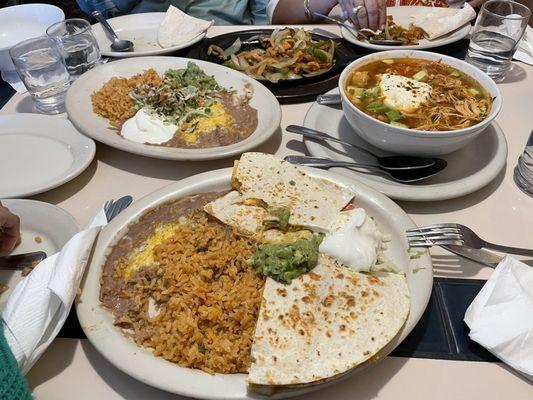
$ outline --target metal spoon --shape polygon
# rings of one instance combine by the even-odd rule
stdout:
[[[328,169],[332,167],[361,168],[375,169],[385,174],[393,180],[402,183],[413,183],[427,179],[435,175],[441,171],[447,166],[447,162],[441,159],[437,159],[435,165],[425,168],[413,170],[386,170],[377,166],[363,163],[337,161],[326,158],[301,156],[286,156],[284,159],[290,163],[304,166]]]
[[[352,26],[343,21],[317,12],[312,12],[315,16],[323,18],[333,22],[340,26],[344,27],[356,37],[361,36],[369,43],[377,45],[402,46],[403,42],[399,40],[391,40],[371,39],[366,35]]]
[[[340,94],[321,94],[323,95],[318,95],[316,99],[316,102],[321,105],[338,105],[342,103]]]
[[[371,156],[377,160],[377,164],[372,164],[376,167],[379,167],[386,170],[410,170],[426,168],[430,167],[436,164],[438,159],[430,158],[407,156],[389,156],[381,157],[373,153],[366,149],[351,143],[341,140],[322,132],[302,126],[294,125],[290,125],[286,127],[287,131],[299,134],[305,137],[321,141],[329,141],[339,143],[356,149],[366,154]]]
[[[123,40],[119,39],[113,29],[104,17],[101,12],[97,11],[93,11],[92,16],[97,19],[111,37],[112,41],[110,47],[112,51],[121,52],[126,52],[134,50],[134,45],[131,41],[127,40]]]

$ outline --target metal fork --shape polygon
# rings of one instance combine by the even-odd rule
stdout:
[[[130,205],[133,200],[131,196],[127,195],[120,198],[116,201],[112,199],[105,202],[104,207],[104,211],[108,222],[114,218],[122,211]]]
[[[410,247],[421,247],[444,246],[452,245],[467,246],[476,249],[487,248],[506,253],[528,256],[533,256],[533,249],[525,249],[499,245],[488,242],[482,239],[474,232],[469,228],[460,224],[447,223],[443,224],[437,224],[419,228],[413,228],[406,231],[409,244]]]

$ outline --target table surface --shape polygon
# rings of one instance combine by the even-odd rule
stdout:
[[[533,110],[531,106],[531,97],[533,86],[533,67],[514,61],[512,71],[504,82],[499,85],[504,98],[503,107],[497,121],[505,132],[509,148],[506,168],[494,181],[484,188],[470,195],[452,200],[422,203],[397,202],[420,225],[443,222],[461,222],[493,242],[522,247],[533,247],[533,214],[531,210],[533,199],[520,191],[515,185],[512,177],[513,169],[533,126]],[[470,362],[388,357],[360,375],[306,396],[306,399],[414,399],[427,397],[434,400],[455,398],[512,399],[532,399],[533,385],[501,363]],[[32,198],[58,205],[71,213],[83,227],[105,200],[128,194],[137,199],[174,181],[202,172],[232,166],[233,159],[204,162],[178,162],[152,159],[126,153],[98,143],[96,157],[87,170],[74,180],[60,187]],[[56,339],[27,376],[36,399],[68,399],[179,399],[180,397],[152,388],[127,376],[104,359],[87,340]],[[256,150],[281,155],[306,153],[300,136],[283,131],[288,124],[301,124],[310,103],[282,105],[283,116],[281,128],[274,137]],[[435,276],[488,279],[491,269],[458,258],[440,249],[436,249],[432,251]],[[0,110],[0,114],[34,112],[28,95],[17,94]],[[258,27],[225,27],[213,26],[207,36],[212,36],[231,31]],[[338,34],[337,27],[322,26],[322,28]]]

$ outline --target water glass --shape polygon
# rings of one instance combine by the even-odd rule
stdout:
[[[500,81],[504,78],[510,67],[512,58],[525,31],[531,13],[529,8],[517,2],[505,0],[492,0],[483,4],[476,21],[465,60],[485,72],[496,81]]]
[[[74,80],[85,72],[93,68],[99,63],[101,58],[100,51],[98,44],[94,36],[89,22],[83,19],[68,19],[52,25],[45,30],[47,35],[57,41],[63,56],[66,67]]]
[[[532,131],[526,144],[526,148],[520,157],[514,171],[514,178],[516,183],[522,190],[530,195],[533,195],[533,131]]]
[[[55,41],[47,37],[38,37],[21,42],[11,48],[9,52],[17,72],[29,93],[38,111],[48,114],[55,114],[65,112],[64,104],[67,91],[70,85],[71,79],[65,65],[60,51]]]

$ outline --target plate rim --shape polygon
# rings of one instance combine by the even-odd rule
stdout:
[[[81,285],[82,293],[76,300],[77,313],[81,326],[89,340],[102,356],[124,373],[146,384],[174,393],[195,398],[218,399],[241,399],[256,398],[255,393],[248,393],[245,381],[247,374],[230,374],[231,384],[236,385],[234,378],[244,386],[239,390],[233,388],[232,396],[226,393],[220,394],[204,387],[200,390],[183,389],[181,382],[154,381],[154,376],[147,378],[143,371],[120,360],[121,355],[106,351],[107,340],[102,340],[102,335],[109,335],[109,326],[104,323],[98,329],[98,318],[95,311],[96,306],[104,313],[109,313],[101,307],[98,297],[99,289],[99,280],[103,261],[108,250],[108,246],[113,244],[113,238],[123,234],[128,225],[145,211],[168,200],[175,199],[187,194],[204,192],[217,186],[230,184],[232,168],[225,168],[191,176],[150,193],[134,203],[103,229],[98,238]],[[432,293],[433,276],[432,259],[426,250],[419,259],[413,260],[407,255],[407,276],[414,280],[413,263],[422,262],[427,267],[416,275],[420,300],[416,303],[417,314],[413,315],[412,287],[410,283],[411,302],[409,317],[397,336],[377,354],[382,356],[366,362],[343,376],[321,385],[314,385],[278,394],[273,397],[280,398],[298,395],[321,388],[350,376],[356,371],[360,371],[391,352],[414,328],[424,313]],[[393,211],[393,215],[384,215],[392,225],[403,229],[416,226],[411,217],[389,198],[355,179],[326,171],[306,168],[310,175],[327,179],[345,186],[352,187],[357,194],[361,195],[378,207]],[[219,383],[218,379],[226,378],[223,374],[215,374],[212,379]],[[172,367],[186,370],[183,374],[191,373],[189,369],[170,364]],[[133,355],[142,350],[134,344],[136,350]],[[399,239],[407,246],[405,237]],[[171,363],[159,358],[158,362]],[[114,331],[114,334],[122,335],[119,331]],[[88,294],[89,290],[97,295]]]
[[[267,87],[242,73],[210,62],[183,57],[159,56],[120,59],[109,64],[101,65],[87,72],[75,81],[67,92],[66,103],[66,108],[69,119],[79,131],[95,140],[122,151],[153,158],[181,161],[201,161],[228,158],[242,153],[259,146],[272,137],[280,128],[282,113],[280,103]],[[109,131],[102,134],[103,130],[84,128],[78,117],[83,113],[77,109],[77,96],[83,96],[78,92],[84,89],[83,84],[97,75],[101,70],[131,63],[144,63],[151,66],[159,62],[164,63],[175,63],[185,64],[190,61],[196,63],[202,68],[202,64],[208,64],[218,69],[222,69],[232,75],[236,75],[235,78],[244,80],[248,84],[262,92],[260,95],[262,99],[268,99],[269,107],[273,112],[273,116],[269,120],[268,128],[254,138],[255,131],[246,139],[229,145],[209,148],[190,149],[148,145],[134,142],[121,138],[116,141]],[[90,110],[92,118],[102,118],[93,113],[92,108]],[[143,68],[132,69],[133,73],[139,72]]]
[[[54,189],[78,177],[82,172],[86,170],[93,160],[96,152],[96,144],[93,140],[80,132],[70,120],[56,117],[33,113],[17,113],[15,114],[8,114],[0,115],[0,122],[4,119],[22,119],[26,121],[33,118],[43,121],[53,121],[50,118],[59,123],[65,125],[65,129],[72,131],[68,135],[78,135],[79,141],[85,141],[84,146],[87,146],[88,152],[88,156],[78,164],[79,158],[73,157],[73,162],[67,171],[71,172],[50,184],[37,189],[11,193],[4,193],[0,190],[0,199],[27,197]],[[59,141],[66,145],[70,151],[73,143],[67,143],[54,137],[54,136],[45,130],[35,128],[36,130],[32,134],[36,136],[51,138],[55,141]],[[36,127],[41,126],[37,120]],[[76,168],[71,167],[77,164]],[[0,131],[0,135],[4,134]]]
[[[506,165],[508,152],[508,145],[503,130],[496,121],[492,121],[486,129],[492,126],[496,133],[497,141],[496,154],[491,160],[488,165],[473,175],[465,178],[461,178],[450,183],[440,184],[425,186],[423,191],[420,186],[398,184],[392,181],[382,182],[376,181],[369,179],[363,174],[353,171],[354,176],[365,184],[396,200],[423,202],[448,200],[468,195],[484,187],[494,180]],[[319,150],[323,147],[319,143],[304,138],[303,142],[306,148],[312,156],[328,156]],[[303,126],[316,129],[309,121],[314,112],[318,113],[321,106],[314,102],[308,109],[304,118]],[[458,188],[455,191],[445,194],[443,189],[450,186]],[[396,192],[387,190],[387,188],[396,187],[403,189]],[[424,193],[418,194],[413,194],[412,188],[419,189]],[[333,94],[338,93],[338,88],[335,88],[325,94]],[[483,178],[476,183],[475,177],[481,174]],[[341,110],[336,110],[332,108],[325,108],[326,110],[344,112]],[[484,134],[482,132],[478,137]]]
[[[101,56],[117,58],[126,58],[150,56],[169,54],[189,47],[199,42],[206,37],[207,31],[204,31],[196,36],[188,42],[183,44],[166,48],[136,52],[118,52],[107,50],[100,49]],[[140,16],[146,17],[147,15],[154,18],[160,16],[162,20],[166,14],[165,12],[148,12],[150,13],[128,14],[114,17],[107,20],[113,28],[113,22],[118,22],[122,20],[134,20]],[[98,22],[91,25],[91,29],[95,29],[98,25],[98,29],[102,29],[105,35],[104,30],[99,22]],[[97,44],[101,47],[96,36],[95,37]]]
[[[362,47],[367,49],[376,51],[397,50],[426,50],[450,44],[465,38],[470,32],[471,28],[471,24],[469,20],[468,22],[448,34],[457,32],[457,37],[451,36],[441,40],[440,38],[435,39],[441,41],[436,44],[431,42],[420,45],[395,46],[379,45],[367,43],[354,39],[353,35],[344,27],[340,28],[342,38],[354,45]],[[395,9],[405,9],[410,8],[423,9],[421,8],[430,9],[433,7],[419,6],[394,6],[386,8],[389,10],[390,8],[393,13]]]

